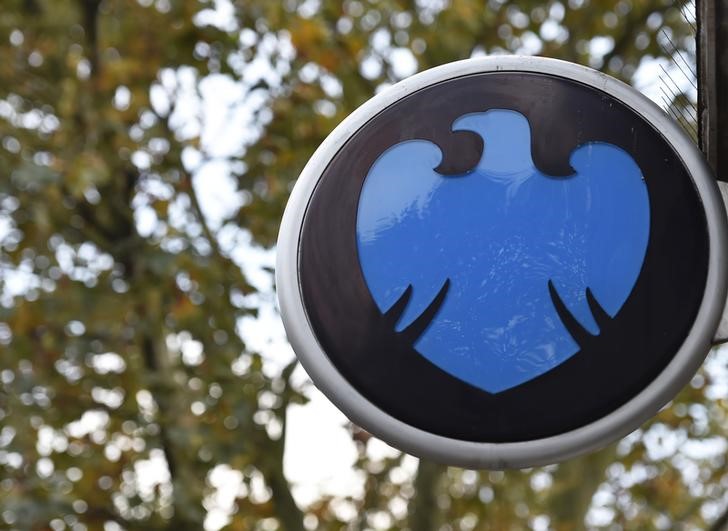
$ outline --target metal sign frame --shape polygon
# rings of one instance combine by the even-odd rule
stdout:
[[[290,341],[302,364],[316,385],[353,421],[380,438],[403,450],[418,456],[462,467],[497,469],[531,467],[560,461],[600,448],[635,429],[652,416],[688,382],[700,366],[708,352],[723,310],[728,282],[724,272],[728,263],[728,230],[724,206],[715,182],[702,154],[680,127],[650,100],[628,85],[594,70],[558,60],[534,57],[499,56],[464,60],[430,69],[400,82],[377,95],[353,112],[326,138],[305,167],[292,193],[282,221],[278,242],[276,277],[279,302],[284,325]],[[299,247],[303,223],[309,201],[324,170],[346,141],[376,115],[399,100],[425,87],[458,77],[487,72],[523,72],[547,74],[573,80],[607,93],[625,104],[656,129],[681,158],[690,175],[704,207],[709,243],[708,270],[704,294],[695,320],[681,347],[661,373],[631,400],[598,420],[574,430],[544,438],[520,442],[488,443],[460,440],[431,433],[400,421],[370,402],[341,375],[321,347],[308,319],[300,287]]]

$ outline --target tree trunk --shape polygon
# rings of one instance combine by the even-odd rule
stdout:
[[[606,468],[615,459],[615,446],[612,445],[604,449],[580,458],[570,460],[560,465],[554,474],[554,492],[549,498],[548,508],[550,508],[551,528],[560,531],[575,531],[584,529],[584,521],[591,505],[592,498],[600,485],[604,481]]]
[[[410,503],[409,518],[409,526],[412,531],[433,531],[437,529],[439,525],[439,512],[437,504],[436,494],[441,477],[448,467],[433,462],[421,459],[418,468],[414,483],[415,494],[413,499]]]

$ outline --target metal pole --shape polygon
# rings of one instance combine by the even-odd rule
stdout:
[[[728,0],[697,0],[697,12],[698,80],[699,88],[698,95],[699,143],[719,181],[728,182]]]
[[[716,176],[722,197],[728,208],[728,0],[696,0],[698,71],[698,119],[699,145],[706,157]],[[714,339],[714,345],[728,341],[728,301]],[[728,510],[712,530],[728,531]]]

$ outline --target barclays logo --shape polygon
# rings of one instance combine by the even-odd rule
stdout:
[[[717,193],[694,145],[659,109],[631,88],[585,67],[539,58],[494,57],[449,64],[417,76],[375,97],[345,120],[322,145],[301,174],[282,222],[277,275],[283,320],[296,353],[313,380],[354,422],[405,451],[463,466],[533,466],[573,456],[633,430],[687,383],[705,354],[725,299],[726,225],[723,210],[715,208]]]
[[[490,393],[498,393],[538,377],[569,359],[580,350],[579,337],[600,335],[600,324],[618,314],[636,283],[645,258],[650,229],[650,206],[647,187],[639,166],[624,149],[607,143],[591,142],[581,145],[570,154],[571,176],[550,176],[538,170],[531,157],[531,129],[525,115],[513,110],[493,109],[459,116],[452,125],[452,131],[470,131],[483,138],[484,148],[479,162],[470,172],[442,176],[436,170],[443,156],[439,147],[428,140],[408,140],[394,145],[379,156],[367,173],[357,207],[356,232],[359,261],[368,288],[381,313],[396,312],[396,332],[403,332],[414,325],[423,330],[413,344],[417,352],[450,375]]]

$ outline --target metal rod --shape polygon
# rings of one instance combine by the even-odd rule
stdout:
[[[690,27],[693,32],[693,34],[697,35],[697,29],[694,22],[691,21],[688,17],[685,12],[685,6],[680,7],[680,12],[683,17],[685,21]]]
[[[685,127],[687,127],[694,135],[697,139],[697,130],[693,123],[693,120],[691,116],[687,116],[679,106],[675,104],[675,97],[670,101],[670,96],[664,91],[663,87],[659,87],[663,94],[663,101],[665,101],[668,107],[668,109],[673,111],[673,115],[678,119],[678,121],[684,122]],[[679,120],[681,116],[682,120]]]
[[[693,77],[695,77],[695,74],[692,69],[682,55],[680,51],[676,46],[666,31],[663,28],[662,32],[672,47],[673,51],[669,52],[665,47],[665,51],[671,56],[674,63],[677,67],[693,86],[697,90],[697,84],[693,81]],[[676,53],[682,60],[684,64],[688,65],[688,73],[685,72],[682,66],[681,67],[679,63],[674,57]]]
[[[673,90],[669,83],[667,83],[663,77],[661,77],[662,83],[660,87],[664,94],[664,88],[668,89],[672,97],[672,101],[676,104],[682,97],[683,103],[683,108],[687,113],[691,123],[697,123],[697,116],[692,115],[697,112],[694,105],[665,69],[661,67],[665,75],[670,81],[676,90]]]

